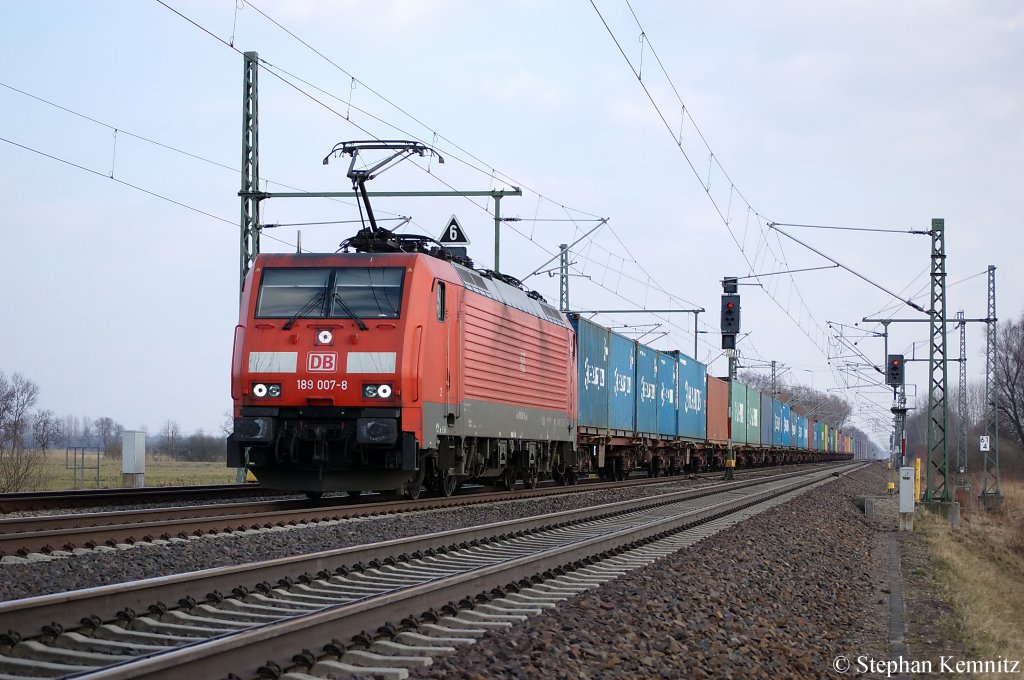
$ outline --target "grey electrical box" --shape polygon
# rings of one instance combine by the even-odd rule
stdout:
[[[144,486],[145,461],[145,451],[146,433],[139,431],[123,431],[122,436],[122,486],[126,488],[140,488]]]
[[[915,468],[911,467],[900,467],[900,474],[899,497],[899,509],[900,513],[914,513],[915,509]]]

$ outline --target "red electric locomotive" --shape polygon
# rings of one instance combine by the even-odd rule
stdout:
[[[460,481],[469,479],[500,483],[511,489],[520,478],[530,487],[547,476],[569,484],[575,480],[577,426],[575,340],[571,326],[561,313],[505,276],[475,270],[423,237],[401,236],[375,226],[370,212],[370,226],[342,245],[362,252],[326,254],[265,254],[258,256],[244,283],[239,322],[235,332],[232,372],[235,429],[228,442],[228,466],[247,467],[267,487],[304,491],[314,496],[325,491],[395,490],[415,498],[423,485],[449,496]]]

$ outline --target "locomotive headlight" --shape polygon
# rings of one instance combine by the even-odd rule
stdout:
[[[328,345],[332,343],[333,339],[333,333],[329,330],[324,329],[319,331],[317,338],[318,344],[324,345]]]
[[[386,399],[390,398],[393,392],[392,386],[389,384],[365,384],[362,389],[363,397],[367,399]]]
[[[282,394],[282,388],[281,384],[275,384],[255,383],[252,388],[252,395],[256,398],[279,398]]]

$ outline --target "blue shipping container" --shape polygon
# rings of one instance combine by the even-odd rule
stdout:
[[[760,415],[760,441],[764,447],[770,447],[773,442],[772,434],[773,428],[773,418],[772,399],[770,395],[763,393],[760,396],[761,402]]]
[[[657,352],[643,345],[638,345],[636,350],[637,356],[637,374],[636,425],[637,433],[652,434],[657,433],[657,412],[658,408],[657,391]]]
[[[806,417],[798,415],[797,419],[798,437],[798,441],[797,446],[802,449],[808,449],[808,420]]]
[[[579,427],[608,428],[610,387],[609,350],[611,331],[586,319],[574,319],[572,323],[577,335]]]
[[[707,400],[706,387],[706,366],[695,360],[680,353],[678,360],[679,405],[678,416],[678,426],[677,433],[679,437],[696,440],[706,440],[707,426],[705,413]]]
[[[799,447],[799,440],[798,423],[799,415],[791,409],[790,420],[791,425],[790,432],[791,434],[790,445],[793,449]]]
[[[783,404],[773,398],[772,403],[773,424],[772,425],[772,442],[774,446],[779,447],[783,446]]]
[[[657,369],[657,433],[665,437],[675,438],[677,427],[678,361],[677,357],[678,352],[658,352],[656,353]]]
[[[611,429],[633,433],[635,428],[637,376],[636,375],[636,341],[614,333],[610,333],[610,347],[611,351],[608,363],[611,384],[609,414]]]
[[[781,441],[781,445],[788,448],[792,445],[791,424],[792,419],[791,408],[788,403],[781,403],[781,424],[782,430]]]

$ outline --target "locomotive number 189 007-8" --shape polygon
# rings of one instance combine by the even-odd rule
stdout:
[[[344,391],[348,389],[348,380],[320,379],[315,380],[311,379],[297,379],[297,388],[300,390],[310,390],[314,389],[321,390],[329,390],[339,389]]]

